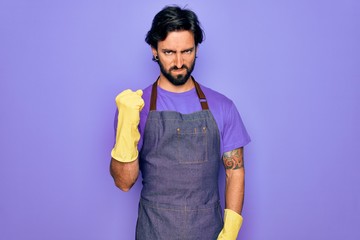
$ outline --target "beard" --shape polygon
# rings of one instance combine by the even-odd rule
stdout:
[[[162,64],[160,60],[158,60],[158,62],[160,69],[161,73],[166,77],[168,81],[172,83],[173,85],[178,86],[183,85],[187,82],[193,71],[195,66],[195,58],[194,61],[190,67],[186,66],[185,64],[183,65],[179,68],[175,66],[172,67],[167,71]],[[173,70],[177,70],[180,69],[185,69],[186,71],[186,73],[184,74],[172,75],[171,71]]]

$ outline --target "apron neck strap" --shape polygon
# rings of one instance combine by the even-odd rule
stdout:
[[[150,105],[150,111],[155,111],[156,109],[157,93],[157,91],[158,79],[153,83],[152,88],[151,96]]]
[[[207,102],[207,100],[203,92],[200,87],[200,85],[196,82],[194,78],[192,77],[196,90],[197,94],[199,98],[200,103],[202,108],[202,110],[208,110],[209,108]]]
[[[195,87],[197,95],[198,95],[202,110],[208,110],[209,108],[207,102],[207,100],[203,92],[200,87],[200,85],[196,82],[194,78],[192,77]],[[154,111],[156,110],[157,92],[157,87],[159,78],[153,83],[152,88],[152,90],[150,104],[150,111]]]

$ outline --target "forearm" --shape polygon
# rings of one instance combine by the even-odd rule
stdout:
[[[241,214],[243,206],[244,198],[244,179],[245,173],[244,168],[240,168],[242,169],[232,170],[227,170],[226,173],[226,178],[225,199],[225,208],[230,209],[240,214]]]
[[[119,162],[113,158],[111,159],[110,170],[111,175],[113,178],[116,186],[121,189],[121,190],[126,192],[130,190],[131,188],[135,183],[138,177],[139,173],[139,162],[137,158],[135,161],[129,162]]]
[[[243,156],[243,148],[239,148],[228,152],[224,153],[223,159],[226,172],[226,177],[225,200],[225,208],[230,209],[240,214],[241,214],[243,205],[244,197],[245,174]]]
[[[225,200],[224,221],[224,225],[221,231],[218,236],[218,240],[235,240],[241,227],[243,219],[241,215],[244,197],[244,177],[245,175],[243,159],[243,148],[238,148],[228,152],[225,152],[223,156],[223,160],[226,171],[226,177]]]

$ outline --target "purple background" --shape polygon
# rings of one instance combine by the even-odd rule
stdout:
[[[113,127],[116,94],[127,88],[142,88],[154,81],[158,74],[158,67],[151,60],[151,52],[144,39],[153,17],[166,3],[180,3],[196,11],[208,37],[200,47],[195,75],[199,82],[223,93],[234,100],[253,140],[246,148],[246,197],[243,215],[245,220],[238,239],[257,240],[339,240],[360,240],[360,190],[359,186],[360,126],[360,0],[248,1],[147,1],[95,0],[0,0],[0,164],[0,240],[30,240],[100,240],[133,239],[140,186],[139,181],[129,193],[123,193],[115,187],[109,173],[109,163],[114,134]]]

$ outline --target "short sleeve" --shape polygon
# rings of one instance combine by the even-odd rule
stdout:
[[[247,145],[251,140],[242,120],[242,119],[235,105],[234,105],[232,101],[231,104],[228,109],[227,108],[224,112],[224,127],[222,132],[223,148],[223,152],[227,152],[243,146]]]

